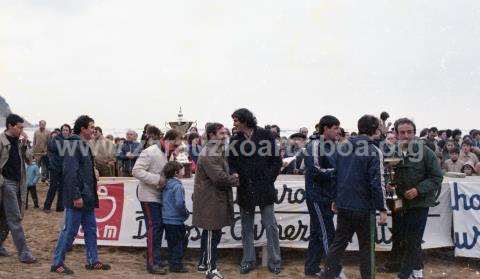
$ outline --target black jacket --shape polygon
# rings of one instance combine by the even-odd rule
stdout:
[[[73,203],[74,200],[81,198],[83,199],[83,210],[90,210],[98,207],[97,182],[94,170],[94,163],[91,149],[88,143],[81,139],[77,134],[64,141],[67,151],[64,157],[63,166],[64,189],[63,192],[64,203],[66,208],[74,208]]]
[[[49,140],[47,146],[49,162],[49,167],[50,171],[57,175],[61,176],[63,167],[63,159],[65,150],[63,146],[65,140],[63,136],[59,135]]]
[[[257,126],[254,130],[250,140],[245,137],[243,133],[238,133],[231,138],[228,153],[228,159],[231,173],[239,173],[240,185],[237,192],[238,205],[246,210],[254,210],[256,206],[264,206],[271,205],[276,201],[277,196],[274,184],[282,166],[282,161],[280,155],[279,148],[271,132]]]

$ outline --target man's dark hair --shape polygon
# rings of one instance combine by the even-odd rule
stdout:
[[[458,136],[461,136],[462,135],[462,131],[459,129],[454,129],[452,132],[452,137],[454,138]]]
[[[324,133],[325,128],[331,128],[334,126],[340,126],[340,121],[335,117],[330,115],[326,115],[321,118],[319,124],[319,133],[322,134]]]
[[[378,118],[372,115],[363,115],[358,121],[358,130],[360,134],[364,134],[370,136],[371,136],[375,135],[380,125],[380,122]]]
[[[171,129],[167,131],[164,137],[165,140],[169,140],[173,141],[178,139],[181,138],[182,138],[182,133],[177,130],[173,129]]]
[[[446,131],[445,131],[447,135],[447,138],[451,138],[452,134],[452,130],[450,129],[446,129]]]
[[[465,145],[472,147],[474,145],[471,139],[469,138],[467,138],[462,141],[462,146]]]
[[[454,147],[449,153],[450,154],[459,154],[460,153],[460,149],[458,147]]]
[[[211,134],[215,134],[221,129],[224,127],[222,124],[218,123],[210,123],[207,127],[206,132],[208,141],[209,139],[210,141],[210,136]]]
[[[70,132],[71,132],[72,129],[70,125],[68,124],[64,124],[60,127],[60,131],[62,131],[64,127],[67,127]]]
[[[279,126],[275,124],[271,125],[269,129],[276,129],[277,130],[277,134],[280,135],[281,130]]]
[[[164,166],[163,171],[165,178],[169,179],[175,177],[175,176],[179,170],[183,169],[183,165],[176,161],[170,161]],[[168,132],[167,133],[168,135]]]
[[[188,136],[187,140],[189,145],[191,145],[193,141],[194,140],[201,137],[199,135],[198,133],[190,133]]]
[[[398,132],[398,129],[400,125],[408,124],[414,127],[414,133],[416,133],[416,127],[415,123],[411,120],[407,118],[401,118],[397,120],[396,120],[394,124],[395,132],[399,133]]]
[[[480,131],[475,129],[471,131],[470,134],[473,138],[474,138],[480,134]]]
[[[385,111],[380,114],[380,119],[384,121],[385,121],[391,116],[386,112]]]
[[[162,136],[162,132],[161,131],[158,127],[151,125],[149,125],[146,130],[146,134],[148,135],[152,135],[158,139]]]
[[[24,123],[24,119],[18,115],[14,114],[9,114],[6,119],[6,127],[8,130],[9,126],[9,125],[13,127],[20,123]]]
[[[81,131],[81,128],[85,128],[86,129],[88,128],[90,123],[95,121],[92,118],[87,115],[83,115],[79,117],[78,117],[74,124],[74,134],[79,135]]]
[[[257,120],[253,114],[252,112],[245,108],[242,108],[237,110],[232,114],[232,118],[237,118],[239,122],[244,124],[248,127],[251,128],[255,128],[257,125]]]
[[[96,128],[95,126],[95,130],[101,134],[103,135],[103,129],[101,127],[97,126]]]
[[[438,133],[438,128],[436,127],[431,127],[429,130],[429,132],[433,132]]]
[[[420,131],[420,135],[418,136],[422,137],[426,137],[427,136],[429,132],[429,128],[425,128]]]

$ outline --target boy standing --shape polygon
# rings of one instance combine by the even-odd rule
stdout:
[[[184,173],[184,169],[182,165],[174,160],[166,164],[163,172],[167,182],[163,194],[163,211],[162,213],[169,253],[170,257],[169,264],[170,266],[169,271],[175,273],[187,273],[188,271],[183,265],[182,261],[187,243],[185,236],[186,236],[186,228],[184,223],[188,218],[188,211],[185,205],[185,191],[179,178],[183,177]]]
[[[28,205],[29,201],[28,198],[29,194],[31,194],[34,204],[34,208],[39,208],[38,201],[38,197],[37,193],[36,186],[40,178],[40,172],[39,168],[36,163],[36,161],[33,157],[33,159],[27,163],[28,165],[26,172],[27,176],[27,195],[25,209],[28,209]]]

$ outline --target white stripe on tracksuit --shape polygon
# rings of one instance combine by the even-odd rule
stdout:
[[[213,271],[212,270],[211,264],[212,254],[212,232],[213,231],[209,230],[207,232],[208,237],[207,238],[207,245],[206,249],[207,255],[207,272]]]
[[[314,201],[314,206],[320,226],[322,233],[322,240],[324,248],[325,255],[327,255],[329,246],[327,233],[325,224],[324,222],[322,213],[317,203],[315,202]]]

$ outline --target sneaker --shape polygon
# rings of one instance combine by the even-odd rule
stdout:
[[[148,273],[152,274],[161,275],[166,275],[168,273],[166,268],[161,266],[154,266],[150,268],[147,268]]]
[[[207,270],[207,269],[206,265],[202,264],[198,264],[200,265],[197,265],[197,271],[200,272],[206,272]]]
[[[20,258],[20,262],[24,263],[25,264],[33,264],[37,262],[37,260],[30,252],[26,252],[26,253],[21,254]]]
[[[253,264],[248,263],[248,264],[241,265],[240,268],[240,274],[247,274],[256,269],[255,265]]]
[[[10,255],[6,249],[5,247],[1,246],[0,247],[0,257],[9,257]]]
[[[412,274],[410,278],[415,279],[422,279],[424,278],[423,274],[423,270],[413,270]]]
[[[59,265],[61,266],[52,266],[50,271],[54,273],[66,275],[73,275],[74,273],[73,271],[64,265]]]
[[[278,267],[274,267],[276,268],[269,268],[269,271],[274,274],[277,275],[281,273],[282,269]]]
[[[106,271],[111,269],[111,266],[109,264],[105,264],[101,262],[97,262],[93,264],[89,264],[85,265],[85,268],[88,270],[101,270]]]
[[[224,279],[224,278],[216,268],[215,270],[209,271],[206,273],[206,279]]]

